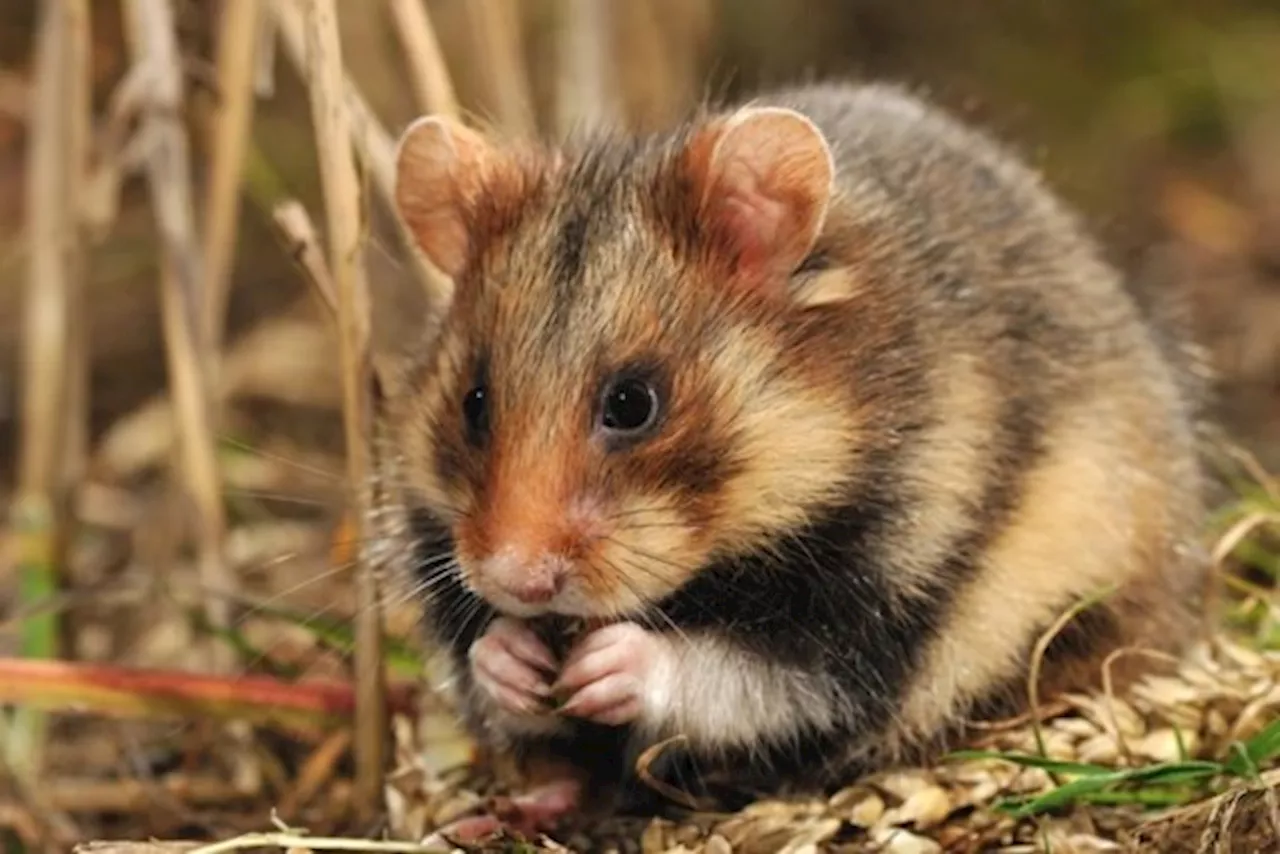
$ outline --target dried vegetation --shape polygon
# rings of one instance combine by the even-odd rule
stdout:
[[[422,686],[432,658],[414,640],[415,607],[392,590],[379,590],[360,525],[369,437],[368,378],[408,335],[423,335],[450,283],[409,251],[388,206],[395,132],[417,113],[478,114],[516,135],[605,120],[647,128],[669,119],[737,64],[743,85],[796,74],[816,56],[821,67],[952,81],[937,93],[961,108],[965,91],[984,91],[990,111],[1030,101],[1043,109],[1020,130],[1054,142],[1045,165],[1088,211],[1110,210],[1128,227],[1107,236],[1126,265],[1157,294],[1182,293],[1223,377],[1226,424],[1255,452],[1223,455],[1224,506],[1205,535],[1216,542],[1225,625],[1168,674],[1123,693],[1046,699],[1034,720],[985,724],[968,749],[930,768],[904,768],[852,783],[829,799],[762,801],[734,814],[680,813],[649,821],[619,819],[554,840],[493,840],[488,851],[671,851],[1280,851],[1280,488],[1267,471],[1280,470],[1280,171],[1280,17],[1244,0],[1211,11],[1184,0],[1156,14],[1004,10],[963,18],[952,3],[928,0],[930,15],[903,14],[898,3],[815,1],[803,22],[784,3],[648,0],[616,5],[568,0],[347,3],[331,0],[124,0],[19,2],[0,28],[0,187],[0,220],[0,352],[14,355],[15,380],[0,372],[0,501],[7,509],[0,547],[0,841],[11,851],[173,852],[250,850],[410,852],[451,849],[434,828],[500,801],[508,781],[499,762],[480,762],[441,701]],[[1029,58],[1022,41],[1053,44]]]

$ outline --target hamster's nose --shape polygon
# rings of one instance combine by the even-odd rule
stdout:
[[[514,598],[525,604],[542,604],[551,600],[563,588],[568,568],[566,562],[558,556],[544,555],[529,557],[514,549],[508,547],[484,561],[483,572],[493,584]]]
[[[561,588],[563,581],[563,574],[538,573],[532,574],[509,585],[508,589],[513,596],[525,604],[542,604],[551,600]]]

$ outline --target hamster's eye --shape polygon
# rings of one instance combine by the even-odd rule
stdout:
[[[621,377],[614,379],[606,388],[599,422],[606,431],[617,434],[635,434],[647,430],[655,423],[659,410],[659,397],[652,385],[642,379],[634,377]]]
[[[462,401],[462,409],[469,440],[474,444],[479,444],[487,433],[489,425],[488,408],[488,397],[487,390],[484,385],[477,385],[468,391]]]

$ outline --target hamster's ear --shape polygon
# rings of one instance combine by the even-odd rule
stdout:
[[[700,212],[702,222],[714,228],[736,251],[740,269],[790,276],[809,253],[822,228],[833,190],[834,164],[829,144],[814,123],[794,110],[770,107],[746,107],[710,127],[702,140],[695,140],[693,148],[703,150],[693,157],[694,183],[701,189]]]
[[[400,138],[395,155],[395,203],[397,210],[428,260],[447,276],[455,277],[467,262],[470,251],[472,213],[487,178],[502,166],[503,154],[481,134],[452,119],[434,116],[421,118],[409,125]]]

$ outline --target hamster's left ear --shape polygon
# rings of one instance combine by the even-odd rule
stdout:
[[[697,193],[699,220],[732,248],[742,272],[771,274],[767,278],[790,276],[810,252],[823,227],[833,191],[834,167],[832,152],[824,136],[812,121],[794,110],[772,107],[746,107],[715,123],[695,137],[687,153],[688,174]]]

